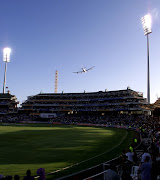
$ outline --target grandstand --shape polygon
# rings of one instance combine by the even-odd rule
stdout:
[[[31,116],[35,116],[45,118],[51,118],[60,115],[76,114],[78,115],[85,114],[89,114],[89,113],[102,115],[107,114],[143,114],[147,114],[150,110],[146,108],[147,103],[145,98],[143,98],[143,93],[137,92],[128,88],[124,90],[111,91],[107,91],[103,92],[104,91],[85,93],[87,92],[81,93],[41,93],[33,96],[29,96],[27,100],[22,103],[22,107],[18,110],[22,112],[29,113]]]
[[[10,114],[17,113],[17,104],[19,104],[15,95],[11,95],[8,91],[8,93],[0,93],[0,117],[4,116],[5,115]]]

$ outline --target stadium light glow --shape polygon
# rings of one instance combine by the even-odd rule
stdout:
[[[3,89],[3,93],[5,93],[5,90],[6,78],[7,64],[7,62],[10,62],[10,58],[11,50],[10,48],[4,48],[3,51],[3,61],[5,62],[5,66],[4,79]]]
[[[149,105],[150,103],[150,73],[149,58],[149,35],[152,31],[151,30],[151,16],[149,14],[145,15],[145,16],[141,18],[142,26],[144,31],[144,35],[147,35],[147,101]]]
[[[3,61],[8,62],[10,62],[10,58],[11,50],[10,48],[4,48],[3,51]]]
[[[151,18],[150,14],[149,14],[145,15],[145,16],[141,18],[142,26],[144,31],[144,35],[150,34],[152,32],[151,29]]]

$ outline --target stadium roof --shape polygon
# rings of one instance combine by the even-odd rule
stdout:
[[[128,88],[128,89],[121,90],[109,91],[105,91],[91,92],[86,92],[86,91],[78,93],[64,93],[62,90],[62,93],[40,93],[35,96],[47,96],[52,95],[50,96],[54,95],[58,95],[56,96],[64,94],[65,95],[74,95],[72,94],[76,95],[89,94],[95,94],[104,93],[102,94],[111,93],[117,93],[121,92],[128,91],[128,90],[134,92],[139,93],[141,92],[137,92],[133,90]]]
[[[0,99],[12,99],[10,98],[14,96],[8,93],[0,93]]]

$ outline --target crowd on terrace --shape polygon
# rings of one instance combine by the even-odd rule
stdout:
[[[38,118],[36,117],[30,116],[29,114],[25,113],[21,114],[16,113],[14,114],[7,114],[3,116],[0,117],[0,122],[11,123],[15,123],[20,122],[25,120],[26,121],[34,121],[34,120]]]
[[[63,124],[75,124],[79,123],[98,124],[104,124],[110,126],[119,126],[123,127],[124,126],[129,127],[133,129],[136,129],[140,127],[144,128],[146,131],[150,129],[151,128],[158,127],[160,126],[159,121],[157,117],[154,117],[142,115],[136,115],[120,114],[112,115],[114,114],[106,115],[108,114],[98,115],[91,115],[93,114],[87,115],[78,115],[76,114],[74,115],[70,114],[72,115],[58,116],[51,119],[52,122],[59,122]]]

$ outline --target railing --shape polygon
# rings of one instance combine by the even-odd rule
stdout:
[[[95,175],[92,176],[88,178],[82,179],[85,180],[105,180],[106,178],[107,172],[109,170],[107,170],[105,171],[104,171]]]

